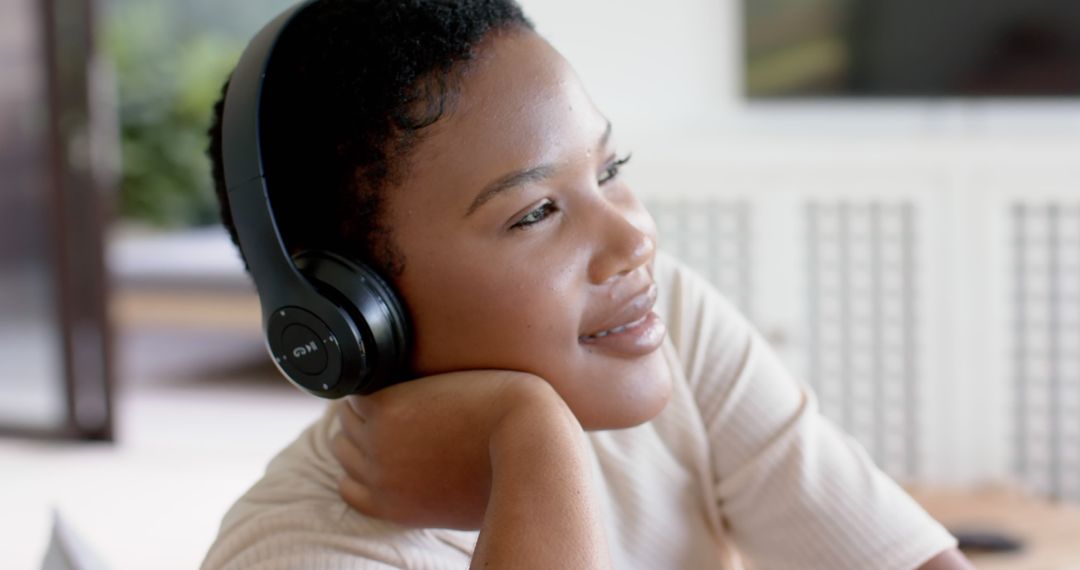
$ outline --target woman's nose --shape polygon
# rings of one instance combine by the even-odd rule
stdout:
[[[590,265],[589,276],[591,283],[600,284],[629,273],[651,261],[655,254],[655,246],[654,233],[650,231],[651,223],[646,212],[629,212],[607,205],[606,214],[598,228],[598,241]]]

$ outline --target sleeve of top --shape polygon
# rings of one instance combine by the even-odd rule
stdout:
[[[330,406],[322,419],[307,428],[300,437],[270,462],[263,477],[233,505],[224,518],[218,535],[201,566],[201,570],[290,570],[300,568],[331,570],[386,570],[396,568],[415,568],[436,569],[466,567],[469,556],[434,531],[422,529],[404,529],[393,524],[365,517],[350,508],[338,496],[337,483],[343,472],[331,455],[328,442],[339,427],[333,416],[335,403]]]
[[[300,568],[312,568],[350,570],[386,570],[405,567],[397,552],[385,545],[372,541],[345,535],[334,519],[342,515],[343,506],[339,504],[325,503],[300,506],[285,506],[275,509],[262,508],[259,513],[232,527],[222,534],[202,564],[202,570],[290,570]]]
[[[726,299],[701,277],[667,259],[672,314],[668,318],[669,329],[708,434],[715,497],[730,538],[749,567],[771,569],[913,569],[956,544],[955,539],[873,463],[861,446],[821,415],[811,389],[791,376],[765,341]]]

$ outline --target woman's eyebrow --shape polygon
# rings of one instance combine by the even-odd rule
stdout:
[[[500,193],[526,184],[545,180],[555,173],[555,165],[545,164],[511,172],[488,184],[484,189],[474,200],[466,212],[466,217],[470,215],[481,206]]]
[[[552,176],[557,168],[549,163],[514,171],[500,177],[487,185],[477,196],[467,210],[465,216],[469,216],[481,206],[502,192],[530,183],[540,182]],[[606,121],[606,128],[596,148],[604,148],[609,142],[612,132],[612,125],[610,121]]]

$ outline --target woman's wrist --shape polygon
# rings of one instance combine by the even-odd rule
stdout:
[[[569,408],[550,385],[534,375],[513,380],[507,387],[506,409],[493,428],[489,441],[489,448],[493,478],[509,462],[518,463],[541,462],[545,456],[556,454],[562,457],[584,458],[585,448],[584,432]]]
[[[498,423],[489,440],[491,464],[491,491],[473,563],[474,567],[529,569],[534,568],[564,568],[601,569],[610,567],[606,538],[597,502],[585,435],[578,421],[551,386],[525,382],[515,388],[513,403]]]

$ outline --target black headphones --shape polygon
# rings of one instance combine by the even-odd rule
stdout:
[[[265,75],[276,44],[283,30],[301,10],[317,0],[308,0],[285,11],[259,31],[247,47],[232,74],[225,99],[222,123],[224,168],[229,204],[241,247],[259,296],[267,347],[279,370],[296,386],[319,397],[336,398],[353,393],[368,394],[402,379],[411,335],[404,308],[389,285],[373,269],[357,261],[326,251],[309,251],[290,257],[273,216],[261,153],[260,124],[260,105]]]

